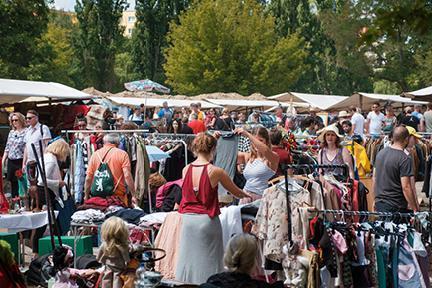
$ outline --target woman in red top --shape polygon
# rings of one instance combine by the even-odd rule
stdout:
[[[176,269],[176,279],[187,283],[196,284],[204,283],[208,277],[216,273],[223,271],[223,249],[222,230],[218,215],[220,214],[217,189],[219,183],[232,194],[239,198],[248,197],[247,194],[236,186],[226,172],[222,169],[211,164],[216,147],[217,141],[213,136],[200,132],[194,140],[192,148],[197,157],[196,161],[187,166],[183,170],[183,175],[182,198],[180,205],[179,211],[182,215],[182,226],[180,240],[179,254]]]

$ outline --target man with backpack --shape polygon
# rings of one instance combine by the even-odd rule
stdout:
[[[111,133],[104,136],[103,140],[104,146],[93,154],[90,159],[88,166],[84,190],[85,194],[85,200],[95,196],[105,198],[114,195],[118,196],[126,206],[130,206],[128,202],[128,198],[126,192],[126,184],[132,196],[135,194],[134,183],[131,172],[131,166],[128,153],[118,148],[117,148],[120,142],[120,137],[116,134]],[[135,202],[133,196],[131,201]]]
[[[25,168],[28,163],[32,161],[36,161],[36,157],[40,157],[39,141],[42,140],[42,147],[44,151],[48,143],[51,138],[51,134],[48,127],[44,125],[39,122],[39,113],[34,110],[28,110],[26,116],[26,122],[28,126],[27,131],[24,137],[24,140],[26,144],[24,152],[23,161],[23,168]],[[34,144],[36,149],[37,155],[34,155],[32,148],[32,144]]]

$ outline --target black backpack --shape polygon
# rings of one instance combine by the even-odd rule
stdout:
[[[29,270],[25,272],[25,276],[28,284],[39,285],[44,287],[48,287],[48,281],[50,278],[55,276],[55,272],[54,267],[52,261],[52,254],[48,254],[39,257],[35,259],[30,263]]]

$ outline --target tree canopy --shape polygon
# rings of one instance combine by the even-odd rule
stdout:
[[[280,93],[287,90],[295,84],[302,73],[307,68],[303,61],[308,56],[302,48],[303,42],[298,35],[292,35],[288,37],[278,37],[275,28],[275,21],[273,17],[265,13],[263,7],[254,0],[239,1],[233,0],[203,0],[196,3],[180,17],[179,23],[172,23],[170,31],[167,35],[170,46],[165,50],[166,62],[164,66],[167,83],[173,87],[176,92],[188,94],[194,94],[217,91],[226,92],[237,92],[243,94],[250,94],[257,91],[266,94]]]
[[[125,37],[119,20],[127,6],[126,0],[77,0],[74,12],[54,11],[48,7],[54,0],[9,0],[0,2],[0,77],[59,82],[81,89],[90,86],[105,91],[117,92],[124,89],[123,82],[147,78],[172,87],[174,92],[193,94],[222,91],[246,94],[257,92],[269,95],[289,90],[301,92],[346,95],[355,91],[391,93],[414,90],[432,85],[432,0],[274,0],[270,1],[256,0],[241,1],[227,0],[136,0],[136,22],[132,38]]]

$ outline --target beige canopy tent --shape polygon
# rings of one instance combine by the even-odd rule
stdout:
[[[91,98],[92,97],[88,94],[62,84],[53,82],[28,81],[24,80],[0,79],[0,105],[11,104],[22,102],[49,102],[51,101],[56,102],[61,101],[82,100]]]
[[[280,105],[283,107],[291,107],[290,103],[281,103],[277,101],[271,100],[247,100],[246,101],[247,97],[242,97],[246,99],[241,99],[236,100],[232,99],[205,99],[207,102],[222,106],[227,108],[231,110],[235,110],[243,108],[253,109],[254,108],[268,108],[275,107]],[[292,106],[297,107],[305,107],[304,103],[292,103]]]
[[[423,88],[415,91],[409,92],[404,92],[402,95],[410,98],[417,101],[425,101],[432,102],[432,86],[428,86],[430,87]]]
[[[330,107],[348,98],[347,96],[328,95],[310,94],[294,92],[287,92],[269,97],[267,98],[278,101],[285,102],[292,102],[290,101],[297,102],[306,103],[307,107],[313,108],[317,108],[321,110],[326,110]]]
[[[191,103],[196,103],[197,101],[190,100],[174,99],[152,98],[145,99],[134,97],[121,97],[109,96],[105,98],[117,105],[122,105],[132,107],[136,107],[142,104],[146,103],[146,106],[150,108],[157,107],[162,107],[163,102],[167,102],[170,107],[174,107],[178,108],[185,107],[189,107]],[[222,106],[204,101],[200,101],[201,105],[203,109],[218,108],[222,108]]]
[[[371,107],[373,103],[377,102],[381,104],[381,105],[390,104],[395,107],[399,107],[412,105],[417,104],[425,104],[428,102],[417,101],[397,95],[379,94],[366,93],[362,92],[354,93],[354,94],[346,99],[328,108],[327,110],[338,110],[347,109],[351,106],[360,107],[363,111],[367,110]]]

